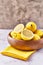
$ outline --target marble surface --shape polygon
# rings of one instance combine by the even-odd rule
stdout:
[[[24,61],[17,59],[5,56],[4,56],[0,54],[0,65],[43,65],[43,49],[41,49],[39,50],[32,55],[27,61]],[[7,40],[7,36],[10,30],[11,32],[11,30],[0,29],[0,52],[9,45],[8,41]]]

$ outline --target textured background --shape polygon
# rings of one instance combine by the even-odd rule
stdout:
[[[32,20],[36,22],[40,27],[41,28],[43,28],[43,0],[0,0],[0,28],[14,28],[15,25],[19,23],[24,23],[24,24],[29,21]]]

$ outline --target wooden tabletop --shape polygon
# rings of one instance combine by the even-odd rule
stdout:
[[[36,53],[35,53],[26,61],[24,61],[17,59],[5,56],[4,56],[0,54],[0,65],[43,65],[43,49],[38,50]],[[0,29],[0,52],[4,50],[2,49],[5,49],[8,45],[9,47],[9,44],[7,40],[7,36],[8,34],[11,30]]]

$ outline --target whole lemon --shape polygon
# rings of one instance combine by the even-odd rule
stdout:
[[[37,28],[37,25],[33,22],[29,22],[26,24],[26,28],[32,31],[33,32],[35,32]]]
[[[21,37],[21,34],[19,33],[15,33],[13,30],[11,33],[12,38],[19,39],[20,41]]]
[[[42,30],[36,30],[35,33],[36,34],[40,36],[41,38],[43,35],[43,34]]]
[[[24,29],[24,25],[22,24],[17,24],[19,25],[15,26],[14,31],[15,33],[19,33]]]
[[[21,40],[22,38],[21,39],[21,35],[22,34],[18,33],[17,32],[16,39]]]
[[[11,33],[11,37],[14,38],[16,38],[17,34],[13,31]]]
[[[36,34],[34,34],[34,36],[33,40],[39,40],[40,38],[41,37]]]

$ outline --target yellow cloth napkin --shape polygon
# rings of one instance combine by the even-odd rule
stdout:
[[[30,56],[30,55],[34,53],[36,51],[22,51],[14,48],[10,46],[8,46],[5,50],[1,52],[3,55],[9,56],[15,58],[22,59],[23,60],[27,60]]]

